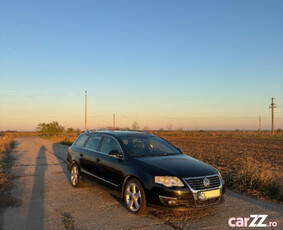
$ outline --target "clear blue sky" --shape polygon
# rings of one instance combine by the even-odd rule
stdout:
[[[276,128],[283,128],[283,1],[270,0],[174,1],[157,0],[145,1],[130,0],[126,1],[28,1],[0,0],[0,129],[33,130],[38,122],[56,120],[67,127],[84,128],[84,90],[88,90],[89,108],[89,128],[105,127],[111,125],[112,113],[116,113],[117,125],[130,127],[134,120],[138,121],[141,127],[148,126],[152,128],[166,127],[172,124],[173,128],[198,129],[257,129],[259,115],[261,114],[264,128],[270,128],[270,98],[275,96],[278,107],[276,111]]]

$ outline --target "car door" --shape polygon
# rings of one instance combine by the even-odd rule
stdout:
[[[98,172],[98,163],[97,161],[99,153],[97,152],[101,139],[101,135],[99,134],[91,134],[84,147],[83,154],[82,152],[80,160],[81,162],[81,171],[92,176],[97,176]]]
[[[109,135],[103,135],[103,137],[99,150],[100,154],[99,158],[100,160],[98,164],[99,164],[99,174],[98,176],[102,178],[104,181],[105,186],[106,186],[114,190],[119,190],[119,186],[122,182],[123,176],[123,159],[121,158],[112,157],[107,154],[112,151],[117,151],[122,154],[123,154],[121,147],[117,140],[113,137]]]
[[[89,136],[84,133],[80,135],[76,141],[73,146],[74,155],[74,159],[72,160],[77,160],[79,164],[80,169],[84,169],[85,165],[84,158],[81,158],[84,156],[85,152],[85,145],[89,137]]]

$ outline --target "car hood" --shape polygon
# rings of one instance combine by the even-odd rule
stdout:
[[[184,155],[175,155],[173,156],[163,156],[137,157],[133,157],[133,160],[137,162],[143,166],[144,170],[149,169],[154,172],[155,175],[166,176],[176,176],[180,178],[193,177],[213,175],[219,172],[213,167],[209,165],[194,158]]]

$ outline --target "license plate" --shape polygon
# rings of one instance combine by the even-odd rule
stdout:
[[[215,198],[220,196],[220,189],[216,189],[218,190],[213,190],[201,192],[198,193],[198,199],[201,200],[205,200]]]

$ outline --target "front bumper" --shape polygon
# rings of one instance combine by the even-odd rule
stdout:
[[[166,208],[170,209],[183,210],[194,208],[203,208],[211,206],[220,204],[224,201],[225,185],[222,179],[219,187],[213,188],[205,190],[193,190],[189,185],[185,183],[185,186],[181,188],[179,187],[175,187],[169,188],[162,185],[156,185],[147,193],[147,197],[148,205],[152,207],[161,208]],[[208,191],[215,190],[220,189],[220,196],[204,200],[199,199],[199,193],[203,191]]]

